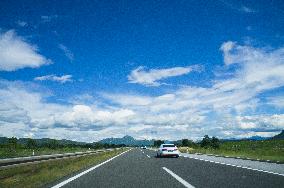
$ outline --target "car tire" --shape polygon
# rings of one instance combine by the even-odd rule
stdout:
[[[176,158],[179,158],[179,155],[176,155]]]

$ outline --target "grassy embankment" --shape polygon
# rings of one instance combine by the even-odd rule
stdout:
[[[79,171],[95,165],[112,157],[126,150],[124,149],[118,149],[120,150],[108,151],[108,152],[74,158],[67,159],[57,160],[22,166],[5,169],[0,169],[0,187],[7,187],[7,188],[11,187],[15,188],[19,187],[20,188],[25,187],[29,188],[36,187],[42,187],[50,183],[60,179],[66,176]]]
[[[257,159],[263,160],[267,160],[284,162],[284,140],[267,140],[263,141],[230,141],[221,143],[219,149],[197,147],[193,148],[188,148],[188,154],[189,153],[194,153],[213,154],[227,156],[228,156]],[[178,149],[182,152],[186,152],[187,148],[186,147],[182,147]]]
[[[43,147],[41,148],[34,149],[34,153],[36,155],[42,155],[53,154],[66,153],[81,152],[85,152],[89,150],[87,148],[77,147],[66,147],[53,149],[45,147]],[[8,148],[0,148],[0,159],[3,158],[21,157],[28,156],[32,156],[33,150],[33,149],[19,148],[13,149],[15,150],[11,150]]]

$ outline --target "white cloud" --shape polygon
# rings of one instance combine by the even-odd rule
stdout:
[[[271,130],[272,129],[284,130],[284,114],[275,114],[273,115],[262,115],[244,116],[237,116],[236,119],[237,124],[243,129],[256,129],[256,131],[262,131],[262,132]]]
[[[2,81],[0,83],[0,113],[1,111],[0,120],[0,132],[10,136],[14,131],[16,135],[24,136],[23,132],[38,135],[38,133],[45,132],[50,129],[54,131],[59,128],[64,128],[67,132],[78,131],[80,130],[85,131],[96,131],[101,130],[113,125],[116,126],[126,125],[128,121],[136,113],[131,110],[126,108],[114,109],[104,109],[89,105],[74,105],[50,103],[46,102],[46,96],[38,92],[29,90],[22,85],[14,82]],[[16,124],[20,126],[22,130],[15,129],[13,130],[8,128],[15,128]],[[5,130],[10,130],[7,132],[2,132]]]
[[[17,131],[17,135],[21,135],[25,132],[33,136],[78,139],[93,141],[108,137],[123,136],[127,134],[140,138],[179,139],[183,138],[200,139],[203,135],[207,134],[225,138],[235,137],[239,138],[258,135],[265,136],[276,134],[284,127],[284,114],[279,112],[274,114],[269,110],[270,105],[275,105],[281,97],[268,98],[267,102],[257,97],[261,94],[284,86],[284,49],[258,48],[229,41],[223,44],[221,48],[224,56],[224,66],[237,66],[230,78],[213,80],[210,87],[185,86],[173,91],[156,96],[148,96],[136,94],[122,93],[115,94],[105,93],[99,96],[99,103],[97,96],[83,95],[74,99],[76,102],[69,104],[62,104],[48,103],[43,93],[32,91],[9,82],[4,86],[0,86],[0,132],[9,131],[8,126],[15,128],[18,123],[21,130]],[[150,79],[147,83],[158,82]],[[153,72],[141,70],[147,74]],[[84,135],[83,139],[78,135]],[[260,108],[264,110],[255,110]]]
[[[256,11],[248,7],[244,6],[242,6],[239,10],[244,12],[247,13],[255,13]]]
[[[74,59],[74,55],[65,45],[61,44],[58,45],[59,49],[60,49],[64,52],[65,56],[71,61],[75,60]]]
[[[54,19],[58,18],[58,15],[42,15],[41,18],[42,22],[49,22],[53,20]]]
[[[47,75],[34,78],[34,80],[38,81],[42,81],[47,80],[63,83],[70,82],[74,81],[72,79],[72,75],[66,75],[58,76],[51,74],[53,75]]]
[[[23,27],[27,26],[27,22],[19,20],[18,22],[17,20],[17,24],[21,27]]]
[[[145,96],[131,95],[115,94],[116,95],[110,94],[103,94],[103,98],[104,97],[115,102],[116,103],[125,106],[145,106],[151,104],[151,102],[152,98],[150,97]]]
[[[179,76],[190,73],[192,71],[199,69],[199,67],[197,66],[189,66],[187,67],[177,67],[165,69],[155,69],[145,70],[145,68],[143,67],[139,67],[136,69],[132,71],[130,75],[128,75],[128,79],[130,83],[136,83],[148,86],[157,86],[161,85],[161,83],[157,81],[171,77]]]
[[[275,106],[279,108],[284,108],[284,96],[272,96],[274,97],[269,97],[267,98],[268,102],[267,103],[271,105]]]
[[[231,9],[242,13],[253,13],[257,12],[257,11],[249,7],[242,5],[242,6],[232,3],[231,3],[227,1],[219,1],[221,2],[226,6]]]
[[[16,35],[16,33],[12,30],[10,30],[5,33],[1,33],[0,36],[0,71],[14,71],[18,69],[21,69],[26,67],[35,68],[39,67],[43,65],[50,64],[51,60],[46,59],[46,58],[38,53],[38,49],[34,46],[25,41],[24,39]]]

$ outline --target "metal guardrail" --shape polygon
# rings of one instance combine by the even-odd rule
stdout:
[[[83,152],[67,153],[60,154],[44,155],[32,156],[26,157],[8,158],[4,159],[0,159],[0,168],[2,168],[19,165],[22,164],[37,162],[50,160],[57,159],[72,157],[77,157],[87,155],[104,152],[115,150],[113,149],[107,149],[103,150],[99,150]]]

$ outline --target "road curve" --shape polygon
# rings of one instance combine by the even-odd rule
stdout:
[[[164,187],[168,188],[181,187],[230,187],[255,187],[259,188],[264,187],[283,187],[284,183],[284,177],[279,175],[272,174],[224,165],[182,157],[178,158],[155,158],[155,151],[147,150],[133,149],[120,156],[83,175],[62,186],[63,188],[106,187],[119,187],[123,188],[128,187]]]

